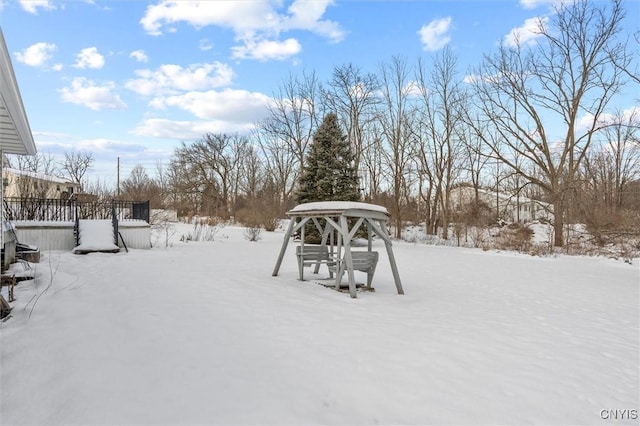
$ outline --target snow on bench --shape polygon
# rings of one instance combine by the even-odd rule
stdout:
[[[80,220],[78,224],[79,240],[80,244],[71,251],[76,254],[86,254],[92,252],[108,252],[112,253],[119,252],[119,248],[114,242],[114,230],[112,220]]]

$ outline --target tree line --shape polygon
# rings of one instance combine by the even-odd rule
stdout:
[[[352,63],[336,66],[328,81],[321,81],[312,70],[286,76],[276,89],[266,117],[248,134],[207,133],[194,142],[181,142],[166,167],[158,167],[153,178],[139,165],[121,185],[121,197],[149,198],[153,207],[177,208],[179,216],[201,215],[264,223],[271,222],[297,203],[296,197],[316,133],[326,116],[334,113],[351,149],[352,166],[357,173],[360,200],[386,206],[391,214],[396,237],[400,237],[403,222],[424,222],[427,232],[447,238],[449,224],[458,221],[496,220],[499,212],[488,215],[479,194],[482,188],[548,202],[553,206],[554,245],[563,246],[563,225],[572,222],[587,223],[595,229],[638,229],[640,205],[640,108],[612,109],[623,93],[635,93],[637,105],[640,82],[638,67],[639,34],[621,34],[625,11],[621,0],[606,2],[580,0],[557,5],[554,15],[538,22],[535,45],[517,40],[512,46],[504,42],[476,67],[461,75],[454,50],[447,47],[428,60],[421,58],[412,63],[399,55],[381,63],[375,73],[366,72]],[[476,199],[467,206],[455,205],[452,191],[461,184],[472,186]]]

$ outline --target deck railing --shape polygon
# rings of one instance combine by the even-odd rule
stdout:
[[[119,220],[128,220],[137,219],[144,220],[149,224],[149,201],[123,201],[119,200],[99,201],[80,201],[73,199],[16,198],[4,198],[4,210],[5,218],[10,221],[29,220],[33,221],[62,222],[89,219],[113,219],[114,215]]]

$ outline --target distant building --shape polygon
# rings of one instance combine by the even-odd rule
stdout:
[[[69,180],[53,176],[9,168],[5,168],[3,172],[4,196],[8,198],[37,198],[60,199],[67,199],[80,192],[80,185]]]
[[[504,192],[498,193],[494,191],[478,188],[478,199],[485,204],[495,213],[497,218],[510,222],[531,222],[535,220],[552,220],[553,216],[553,206],[549,203],[544,202],[526,197]],[[470,185],[463,184],[453,188],[451,196],[453,210],[461,210],[463,206],[472,202],[475,200],[475,189]]]

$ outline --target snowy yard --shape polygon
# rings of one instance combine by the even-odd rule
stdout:
[[[1,364],[0,425],[108,424],[147,425],[244,424],[613,424],[611,417],[617,414],[616,424],[637,424],[639,393],[639,260],[632,265],[610,259],[562,256],[541,258],[527,255],[396,242],[393,247],[406,296],[397,295],[383,243],[374,244],[381,255],[374,281],[375,292],[358,292],[358,300],[311,282],[298,282],[294,246],[289,246],[278,277],[271,276],[284,233],[262,233],[260,242],[248,242],[243,236],[243,228],[225,227],[212,242],[174,242],[172,247],[107,254],[75,255],[69,252],[45,252],[36,267],[37,279],[18,284],[12,317],[0,325]]]

